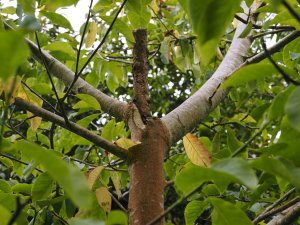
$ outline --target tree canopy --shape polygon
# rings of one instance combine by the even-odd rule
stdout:
[[[0,4],[0,122],[0,224],[71,224],[107,225],[148,224],[210,224],[215,225],[266,224],[270,225],[300,224],[299,190],[300,186],[300,55],[300,4],[298,0],[227,0],[94,0],[86,1],[86,20],[77,32],[72,26],[68,18],[59,13],[59,9],[77,4],[78,0],[16,0]]]

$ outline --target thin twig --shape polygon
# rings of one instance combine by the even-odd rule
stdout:
[[[300,201],[300,197],[298,197],[300,196],[296,197],[287,203],[277,208],[275,208],[269,211],[262,215],[262,214],[253,221],[254,225],[255,224],[263,220],[276,214],[281,212],[290,207],[294,205],[298,202]]]
[[[185,196],[180,198],[167,209],[160,215],[156,217],[150,222],[146,225],[153,225],[158,222],[172,210],[180,204],[185,200],[194,194],[202,189],[204,185],[211,183],[212,182],[205,182],[200,185],[199,185],[189,193]]]
[[[112,193],[110,193],[112,200],[118,205],[120,209],[126,213],[128,213],[128,211],[118,200]]]
[[[62,114],[61,114],[64,119],[67,125],[69,122],[69,121],[64,109],[63,105],[63,101],[61,101],[59,97],[55,86],[51,75],[49,70],[48,65],[45,60],[44,56],[42,52],[38,37],[37,32],[35,32],[35,36],[40,56],[42,60],[42,62],[45,68],[53,90],[58,103],[60,109]]]
[[[292,26],[280,26],[274,25],[276,26],[269,26],[266,28],[271,29],[281,29],[292,30],[296,30],[296,28]],[[245,24],[248,24],[248,22],[249,21],[245,20],[239,16],[237,15],[235,15],[235,18],[241,22]],[[261,25],[252,24],[253,28],[258,29],[260,29],[264,27]]]
[[[13,157],[9,155],[3,154],[5,153],[0,153],[0,157],[1,156],[3,157],[19,163],[27,166],[30,164],[23,161]],[[37,168],[34,168],[35,170],[41,173],[45,172]]]
[[[279,67],[276,62],[275,62],[270,54],[267,49],[265,42],[263,38],[261,38],[261,41],[262,47],[264,51],[266,56],[273,65],[277,70],[282,75],[284,79],[287,83],[291,83],[298,86],[299,84],[300,86],[300,82],[297,81],[292,78]]]
[[[288,3],[284,0],[282,2],[282,3],[293,16],[293,18],[294,16],[296,20],[300,23],[300,16]]]
[[[251,37],[253,40],[264,36],[272,34],[276,34],[284,32],[287,32],[291,30],[286,29],[288,30],[284,29],[279,29],[281,30],[274,30],[268,31],[254,35]]]
[[[46,103],[56,114],[60,115],[62,114],[58,111],[57,110],[54,106],[53,107],[51,103],[50,103],[43,97],[39,94],[26,84],[26,82],[22,81],[20,82],[31,92]]]
[[[20,200],[20,196],[16,196],[16,202],[17,200],[16,209],[13,213],[12,216],[7,225],[13,225],[16,220],[17,220],[21,213],[23,209],[26,205],[30,203],[31,199],[31,198],[26,199],[24,203],[21,203]]]
[[[105,42],[108,35],[112,29],[118,17],[118,16],[122,10],[125,5],[127,1],[128,0],[124,0],[117,12],[112,22],[106,32],[103,38],[97,47],[92,53],[81,69],[74,78],[72,82],[66,92],[63,98],[62,97],[63,101],[68,96],[74,85],[84,70],[90,62],[95,55],[99,50]]]
[[[244,151],[251,142],[267,127],[268,123],[264,123],[266,124],[263,124],[259,130],[244,143],[244,145],[239,148],[233,153],[232,153],[231,157],[234,157]]]
[[[287,192],[287,193],[277,200],[271,205],[264,210],[261,214],[256,217],[253,221],[254,224],[257,223],[263,219],[260,218],[263,218],[265,214],[272,210],[274,208],[282,202],[286,200],[290,195],[296,191],[296,188],[292,188],[291,190]]]

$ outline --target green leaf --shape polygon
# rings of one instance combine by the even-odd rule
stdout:
[[[177,190],[182,193],[187,194],[190,192],[195,188],[200,185],[204,182],[208,181],[212,181],[216,183],[221,192],[225,191],[228,185],[232,180],[230,176],[225,173],[217,171],[214,170],[209,168],[201,167],[188,163],[180,171],[176,176],[175,179],[175,185]]]
[[[228,146],[231,151],[232,152],[233,152],[243,145],[243,143],[239,141],[236,137],[235,133],[234,132],[231,128],[227,127],[227,142]]]
[[[4,225],[9,224],[9,222],[11,218],[11,212],[3,206],[1,204],[0,207],[0,219],[1,217],[0,225]]]
[[[103,127],[101,135],[102,137],[110,141],[114,140],[116,135],[115,134],[115,129],[116,123],[114,119],[111,120]]]
[[[292,93],[288,99],[285,109],[289,121],[292,127],[293,127],[300,132],[300,87],[297,87]]]
[[[108,214],[108,218],[106,222],[106,225],[117,225],[115,224],[122,225],[126,225],[128,224],[128,220],[127,216],[123,211],[115,210],[113,211],[112,211]]]
[[[279,159],[272,158],[270,157],[263,156],[251,162],[251,165],[256,168],[271,174],[275,176],[278,176],[288,181],[292,184],[293,184],[298,188],[300,188],[300,175],[299,177],[300,172],[300,168],[293,167],[290,162]]]
[[[82,101],[87,104],[83,104],[79,105],[78,103],[73,106],[74,109],[81,108],[78,106],[80,106],[84,108],[92,108],[96,110],[100,110],[101,108],[99,103],[94,97],[87,94],[76,94],[76,98],[77,97],[82,100]],[[84,106],[86,107],[83,107]]]
[[[214,198],[209,198],[209,200],[213,206],[214,208],[212,214],[212,224],[215,225],[242,225],[240,224],[247,225],[253,225],[253,224],[243,211],[235,205],[226,201],[220,199]]]
[[[27,30],[35,31],[40,29],[41,25],[40,21],[32,15],[26,15],[22,20],[20,24],[20,28],[21,27]]]
[[[7,31],[3,32],[0,32],[0,53],[1,51],[0,58],[1,65],[0,68],[0,79],[6,80],[9,76],[14,75],[18,67],[19,66],[25,62],[29,56],[29,51],[28,46],[25,42],[23,33],[15,31]]]
[[[67,164],[58,157],[53,151],[47,150],[35,144],[25,141],[17,142],[16,147],[29,157],[41,164],[53,179],[57,181],[59,184],[67,193],[77,206],[80,206],[84,208],[89,208],[91,201],[91,194],[88,188],[85,176],[76,168]]]
[[[39,175],[36,180],[32,188],[32,192],[31,193],[33,202],[34,201],[43,200],[48,198],[49,194],[51,194],[53,186],[53,181],[49,174],[48,173],[44,173],[40,175]]]
[[[86,219],[72,218],[70,221],[70,225],[105,225],[105,223],[97,220],[90,219]]]
[[[194,224],[197,219],[204,211],[207,207],[208,207],[209,203],[208,201],[201,201],[195,200],[188,203],[188,204],[185,209],[184,213],[185,221],[186,225],[194,225]]]
[[[12,187],[12,191],[15,193],[24,193],[29,195],[31,194],[32,184],[22,183],[18,183]]]
[[[277,74],[278,72],[274,66],[270,64],[266,63],[260,63],[258,64],[254,64],[248,65],[239,69],[230,76],[221,86],[223,88],[240,86],[244,85],[248,82],[250,81],[261,80],[265,78],[263,77],[274,75],[272,74]]]
[[[151,14],[148,9],[147,4],[148,4],[152,1],[150,0],[129,0],[126,5],[128,11],[127,15],[130,21],[130,22],[135,29],[142,28],[147,28],[148,25],[151,18]]]
[[[57,13],[51,12],[42,11],[41,14],[42,15],[48,18],[52,23],[61,27],[68,28],[66,29],[73,30],[72,26],[68,19],[63,16],[62,15]]]
[[[12,193],[12,191],[11,187],[7,181],[1,179],[0,182],[0,192],[8,193]]]
[[[53,51],[59,51],[67,54],[71,56],[74,56],[75,54],[75,52],[70,44],[66,42],[58,41],[56,41],[46,46],[44,46],[45,51],[46,50]]]
[[[290,95],[295,88],[293,86],[289,86],[287,89],[281,92],[276,96],[272,102],[271,107],[270,105],[268,117],[269,121],[280,118],[280,117],[284,116],[285,112],[284,111],[287,100]]]
[[[213,164],[212,168],[218,171],[225,172],[229,174],[238,180],[239,180],[239,182],[244,184],[248,187],[252,189],[256,189],[258,182],[255,172],[247,162],[247,161],[240,158],[230,158],[232,159],[227,159],[221,160],[214,164]]]
[[[218,42],[221,37],[225,32],[227,27],[230,23],[233,18],[234,14],[238,11],[240,4],[241,0],[232,0],[226,1],[226,5],[223,0],[201,0],[203,1],[195,0],[188,0],[188,14],[192,23],[192,26],[195,32],[198,37],[197,39],[199,44],[200,53],[200,57],[204,65],[207,65],[215,53],[216,47],[217,49]]]
[[[60,7],[69,6],[77,3],[79,1],[77,0],[63,0],[65,1],[57,0],[42,0],[40,4],[43,5],[45,5],[47,10],[50,11],[54,11],[58,8]]]
[[[110,72],[107,77],[107,78],[106,82],[109,90],[113,93],[115,92],[115,91],[119,86],[119,81],[116,75],[117,74],[114,74]]]
[[[99,117],[100,114],[93,114],[91,115],[90,115],[78,121],[77,120],[77,124],[86,128],[87,128],[90,123],[94,120]]]

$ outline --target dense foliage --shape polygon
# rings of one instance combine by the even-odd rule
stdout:
[[[174,109],[203,85],[217,69],[231,45],[237,24],[241,21],[248,24],[239,38],[249,36],[253,41],[247,56],[249,60],[262,53],[264,59],[245,66],[238,70],[218,88],[229,88],[229,95],[199,125],[168,151],[164,165],[167,184],[165,191],[165,208],[172,209],[165,216],[167,224],[195,224],[232,225],[249,224],[260,215],[264,216],[254,223],[267,224],[278,212],[265,216],[266,211],[289,203],[295,206],[299,200],[298,193],[300,186],[300,93],[299,82],[300,58],[299,19],[300,11],[299,2],[295,0],[284,1],[276,0],[254,1],[254,4],[261,4],[254,18],[243,19],[239,16],[243,11],[239,1],[200,0],[128,0],[120,12],[123,3],[118,0],[96,0],[90,10],[88,0],[85,9],[88,20],[83,23],[78,34],[67,18],[59,13],[60,8],[76,4],[79,0],[19,0],[1,5],[0,44],[0,110],[1,114],[0,153],[0,224],[127,224],[127,211],[129,180],[126,163],[97,145],[46,119],[38,117],[14,103],[15,96],[60,115],[64,114],[71,121],[124,148],[129,148],[132,144],[127,124],[103,112],[99,103],[95,98],[87,94],[72,92],[65,97],[68,88],[57,78],[49,74],[43,63],[39,63],[25,42],[25,38],[33,41],[97,89],[124,102],[130,102],[133,94],[131,69],[133,60],[132,51],[134,41],[132,30],[145,27],[148,32],[149,66],[149,81],[151,100],[151,109],[154,116],[161,117]],[[275,45],[292,33],[296,34],[294,39],[286,42],[275,52],[268,53],[264,44]],[[252,1],[247,0],[241,4],[251,6]]]

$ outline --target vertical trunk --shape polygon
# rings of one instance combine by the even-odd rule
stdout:
[[[150,120],[148,123],[146,128],[140,136],[141,146],[132,149],[132,161],[129,170],[131,180],[129,196],[129,225],[145,225],[153,219],[164,212],[164,190],[165,182],[163,168],[164,153],[168,147],[167,144],[166,129],[160,120]],[[164,224],[164,220],[162,220],[156,224]]]
[[[133,69],[133,84],[134,90],[133,103],[130,108],[131,109],[127,116],[127,122],[131,131],[131,139],[142,143],[130,149],[131,161],[130,160],[129,171],[131,180],[129,194],[129,225],[145,225],[157,216],[164,212],[164,188],[165,184],[163,166],[164,153],[168,146],[168,142],[167,131],[161,120],[151,118],[149,93],[147,77],[148,75],[148,61],[147,38],[147,34],[146,30],[141,29],[134,31],[135,43],[133,51],[134,56]],[[163,219],[156,224],[164,224]]]

